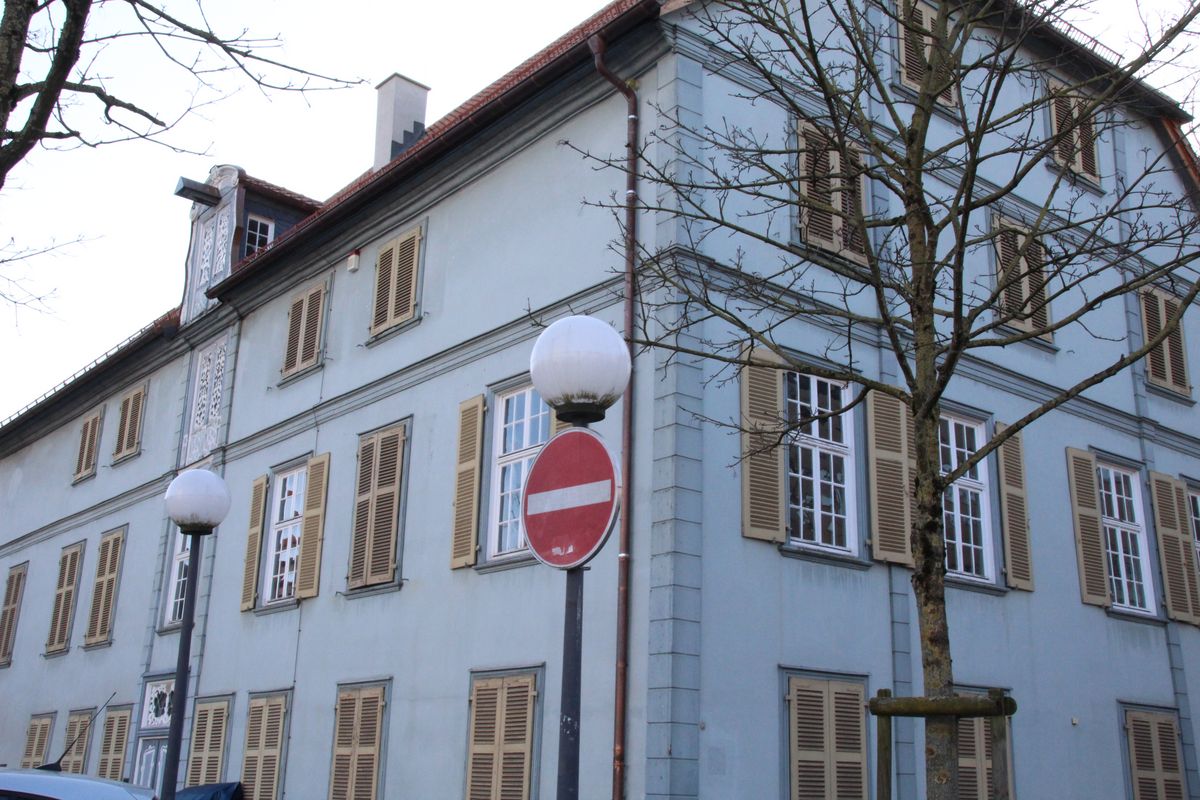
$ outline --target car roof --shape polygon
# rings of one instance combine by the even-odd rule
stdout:
[[[30,769],[0,769],[0,790],[10,790],[45,795],[61,800],[150,800],[156,796],[152,790],[127,784],[85,775]]]

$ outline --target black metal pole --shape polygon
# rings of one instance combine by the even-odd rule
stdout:
[[[188,673],[197,587],[199,580],[201,543],[204,536],[211,533],[211,529],[184,532],[190,536],[190,551],[185,589],[183,616],[181,626],[166,755],[163,767],[161,800],[175,800],[188,684]]]
[[[558,771],[557,800],[579,800],[579,746],[580,724],[583,589],[583,567],[575,567],[567,570],[562,675]]]

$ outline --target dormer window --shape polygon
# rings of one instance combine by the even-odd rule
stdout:
[[[273,239],[273,222],[265,218],[249,215],[245,230],[245,251],[244,256],[248,257],[267,247]]]

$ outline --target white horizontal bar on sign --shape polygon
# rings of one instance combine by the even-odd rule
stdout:
[[[581,484],[532,494],[527,499],[527,513],[533,515],[610,502],[612,480],[603,480],[585,484]]]

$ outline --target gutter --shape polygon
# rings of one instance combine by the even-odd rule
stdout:
[[[619,538],[616,623],[616,643],[612,793],[613,800],[624,800],[625,758],[628,698],[629,623],[630,610],[629,593],[632,531],[631,518],[630,487],[633,481],[632,449],[633,399],[636,370],[632,370],[624,393],[621,437],[622,511]],[[626,177],[624,239],[624,334],[632,363],[635,357],[633,343],[634,327],[635,272],[637,239],[636,231],[639,112],[635,80],[621,81],[603,62],[607,43],[601,34],[593,34],[588,40],[597,72],[616,88],[627,100]]]

